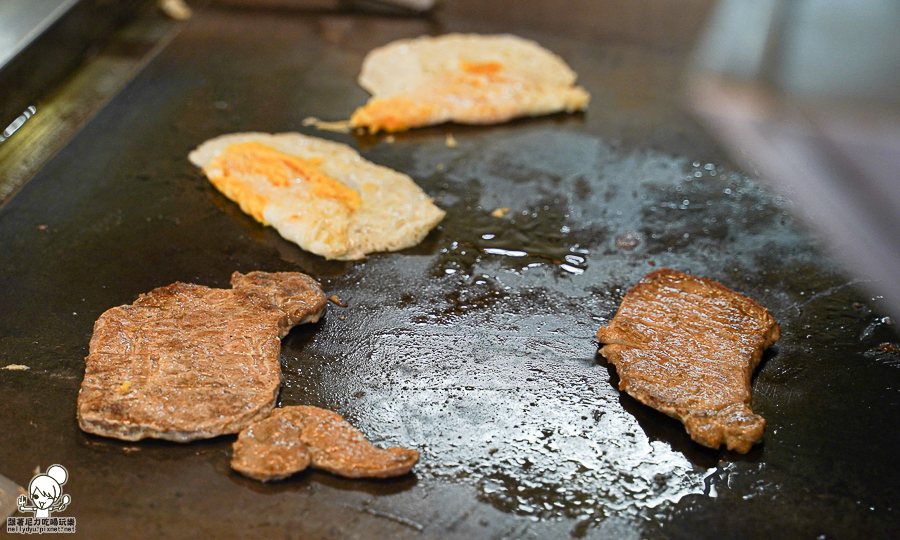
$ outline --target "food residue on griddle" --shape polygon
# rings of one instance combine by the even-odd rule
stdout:
[[[459,145],[458,144],[456,140],[451,133],[447,133],[445,139],[445,145],[449,148],[455,148]]]
[[[1,369],[3,369],[11,371],[23,371],[28,370],[31,368],[29,366],[20,364],[10,364]]]
[[[339,475],[351,478],[383,478],[402,475],[410,471],[419,459],[418,450],[397,447],[382,449],[371,444],[362,433],[347,422],[337,413],[311,406],[292,406],[275,409],[269,417],[253,424],[242,431],[233,445],[232,468],[244,475],[264,482],[281,479],[303,470],[309,465]]]
[[[501,207],[497,208],[491,212],[491,216],[495,217],[496,218],[502,218],[510,212],[510,209],[505,207]]]
[[[615,246],[620,249],[627,250],[632,250],[640,244],[642,238],[637,233],[630,231],[626,231],[615,237]]]
[[[313,126],[320,130],[341,133],[348,133],[351,131],[352,127],[349,120],[335,121],[324,121],[314,117],[307,117],[302,120],[302,126]]]
[[[337,305],[344,308],[348,307],[348,304],[342,302],[342,301],[339,296],[335,295],[337,294],[333,294],[328,297],[328,300]]]
[[[629,290],[613,320],[596,333],[602,347],[599,352],[614,365],[620,378],[619,388],[643,403],[682,421],[694,441],[712,448],[725,444],[729,450],[745,453],[762,438],[765,420],[751,411],[750,380],[764,350],[780,337],[779,326],[769,313],[755,302],[711,280],[664,268],[650,273]]]

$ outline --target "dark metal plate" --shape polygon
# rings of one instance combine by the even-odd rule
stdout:
[[[865,538],[897,535],[900,481],[894,449],[900,441],[898,333],[867,296],[823,255],[818,240],[798,227],[788,202],[732,168],[713,143],[675,107],[682,54],[449,17],[426,20],[209,10],[199,14],[159,57],[0,212],[0,365],[26,364],[30,371],[0,371],[0,473],[26,486],[36,465],[68,467],[69,516],[76,516],[79,533],[91,537],[128,537],[467,538],[745,538]],[[75,423],[75,402],[93,322],[105,310],[175,280],[225,287],[233,270],[305,270],[349,305],[332,306],[322,323],[294,330],[284,341],[282,403],[333,407],[379,444],[417,446],[423,456],[413,475],[390,481],[352,481],[312,471],[266,486],[229,470],[230,437],[185,445],[155,442],[126,443],[83,434]],[[702,448],[691,442],[680,424],[618,393],[616,373],[596,352],[595,330],[612,317],[625,290],[651,269],[665,265],[716,279],[767,306],[782,325],[783,337],[766,355],[754,381],[755,410],[768,420],[765,442],[745,456]],[[449,215],[439,228],[415,249],[354,263],[324,262],[260,226],[212,188],[185,156],[207,137],[246,130],[305,132],[357,146],[370,160],[411,174]],[[320,132],[300,126],[304,117],[345,118],[368,97],[354,82],[364,53],[396,38],[470,29],[519,32],[561,54],[595,98],[586,115],[561,115],[484,128],[444,126],[397,135],[395,140]],[[499,206],[512,210],[502,219],[490,215]],[[445,133],[453,133],[459,147],[446,147]]]

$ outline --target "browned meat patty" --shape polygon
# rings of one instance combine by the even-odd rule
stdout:
[[[273,410],[272,416],[253,424],[242,431],[233,446],[232,468],[249,477],[263,481],[282,479],[304,469],[311,463],[314,467],[350,478],[373,477],[383,478],[405,474],[418,462],[419,454],[416,450],[397,447],[383,449],[373,446],[362,433],[334,412],[310,406],[293,406]]]
[[[660,269],[649,274],[628,291],[617,313],[608,326],[600,328],[597,334],[602,346],[599,352],[614,365],[620,378],[619,388],[643,403],[682,421],[693,440],[708,447],[717,448],[724,443],[728,449],[746,453],[763,435],[765,420],[752,412],[750,384],[753,371],[759,363],[763,351],[780,337],[780,329],[773,317],[757,303],[713,281],[669,269]]]
[[[235,272],[231,280],[233,289],[215,289],[193,284],[176,283],[141,295],[134,304],[116,307],[107,311],[96,321],[86,363],[85,375],[78,398],[77,415],[81,430],[128,441],[150,437],[182,442],[234,433],[270,414],[281,383],[280,340],[294,325],[317,321],[325,310],[326,298],[318,283],[305,274],[252,272],[246,275]]]

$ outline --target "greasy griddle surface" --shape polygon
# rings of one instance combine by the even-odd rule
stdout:
[[[395,142],[315,131],[301,126],[303,117],[344,118],[368,96],[354,81],[365,52],[395,38],[473,29],[474,22],[211,10],[199,14],[158,58],[0,212],[0,365],[27,364],[30,371],[0,371],[0,473],[26,486],[36,465],[62,464],[70,470],[68,511],[85,537],[221,537],[233,534],[344,538],[519,538],[586,537],[712,538],[753,536],[848,538],[896,534],[900,480],[895,453],[900,431],[900,357],[879,345],[900,340],[867,294],[823,256],[819,240],[800,229],[789,203],[734,170],[712,144],[676,107],[680,55],[480,22],[481,31],[514,31],[537,40],[566,59],[595,98],[587,115],[564,115],[481,128],[444,126],[398,135]],[[332,305],[321,323],[295,329],[284,341],[282,403],[333,407],[378,445],[418,448],[423,457],[412,475],[389,481],[355,481],[312,471],[266,486],[228,470],[232,437],[185,445],[157,442],[126,443],[83,434],[75,423],[75,403],[93,323],[103,311],[175,280],[225,288],[232,271],[307,271],[349,306]],[[767,306],[782,326],[783,338],[765,355],[754,382],[754,409],[768,420],[764,443],[745,456],[705,449],[691,442],[680,424],[618,392],[615,371],[598,355],[594,333],[613,316],[626,288],[660,265],[711,277]],[[304,132],[355,145],[366,158],[409,174],[449,213],[443,224],[415,249],[352,263],[329,262],[306,253],[258,224],[218,193],[185,158],[198,143],[223,133],[252,130]],[[641,242],[631,250],[616,246],[617,235],[635,232]],[[490,215],[497,206],[512,209],[502,220]],[[453,132],[459,147],[445,146],[446,132]]]

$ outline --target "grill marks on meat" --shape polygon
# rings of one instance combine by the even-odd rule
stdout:
[[[310,406],[292,406],[274,410],[270,417],[253,424],[242,431],[233,446],[232,468],[247,476],[261,481],[278,480],[303,470],[311,463],[314,467],[349,478],[373,477],[382,478],[405,474],[418,462],[419,454],[416,450],[396,447],[384,449],[373,446],[362,433],[334,412]]]
[[[142,294],[134,304],[109,309],[96,321],[77,406],[78,425],[86,432],[127,440],[137,440],[149,437],[182,442],[234,433],[271,413],[281,381],[280,360],[280,339],[296,324],[318,321],[324,311],[326,299],[318,283],[305,274],[253,272],[245,275],[235,272],[231,278],[232,289],[215,289],[193,284],[177,283]]]
[[[643,403],[682,421],[693,440],[708,447],[717,448],[724,443],[728,449],[746,453],[763,435],[765,420],[751,411],[751,375],[759,362],[763,351],[778,339],[781,331],[774,318],[757,303],[713,281],[669,269],[660,269],[649,274],[628,291],[617,313],[608,326],[599,329],[597,336],[602,346],[599,352],[614,365],[620,378],[619,388]]]

